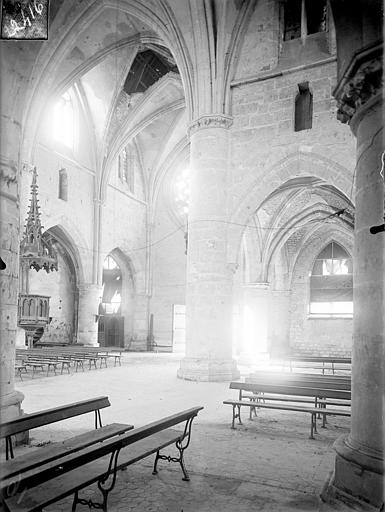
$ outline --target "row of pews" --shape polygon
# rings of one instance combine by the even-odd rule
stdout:
[[[351,375],[329,375],[306,373],[260,371],[252,374],[243,380],[231,382],[229,388],[238,391],[238,397],[225,400],[224,404],[232,406],[232,428],[235,429],[235,421],[238,420],[238,424],[242,425],[241,409],[246,407],[249,411],[249,420],[257,416],[257,410],[272,409],[290,412],[300,412],[310,416],[310,438],[314,440],[314,433],[317,433],[317,419],[322,419],[322,427],[326,429],[327,416],[350,416],[351,400]]]
[[[66,347],[16,349],[15,364],[15,371],[22,381],[24,375],[30,374],[33,378],[36,373],[41,373],[45,372],[47,376],[51,373],[56,375],[59,370],[61,374],[65,371],[70,374],[72,370],[77,373],[79,369],[84,371],[86,366],[89,370],[106,367],[107,369],[108,364],[108,360],[114,360],[114,366],[121,364],[122,351],[115,349],[82,346],[76,347],[70,345]]]

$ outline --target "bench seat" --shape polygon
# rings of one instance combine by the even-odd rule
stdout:
[[[59,477],[32,488],[25,491],[21,500],[19,495],[4,500],[10,512],[37,512],[46,507],[70,495],[83,489],[96,482],[105,475],[111,457],[107,455],[97,460],[64,474]],[[136,462],[145,458],[174,443],[180,439],[183,433],[172,429],[167,429],[137,442],[133,445],[124,448],[120,451],[118,459],[117,470],[121,470]]]
[[[198,406],[167,417],[144,426],[111,437],[101,442],[95,441],[93,432],[84,434],[85,443],[78,449],[70,451],[63,450],[52,458],[52,453],[47,453],[44,449],[36,450],[36,459],[20,461],[20,470],[15,472],[14,461],[8,461],[4,466],[6,477],[0,480],[0,489],[5,510],[9,512],[41,512],[43,508],[58,501],[74,492],[73,510],[74,512],[78,503],[107,511],[107,501],[109,493],[114,487],[118,471],[152,454],[156,453],[152,474],[157,474],[157,465],[159,460],[179,463],[183,473],[183,480],[190,480],[184,464],[184,452],[189,446],[193,419],[203,407]],[[96,481],[103,497],[103,501],[99,503],[79,498],[78,492]],[[175,443],[176,456],[159,454],[161,450]],[[185,424],[181,431],[170,428],[181,423]],[[74,440],[67,440],[67,446]]]
[[[263,403],[259,402],[229,399],[222,403],[233,406],[232,430],[235,428],[235,419],[238,418],[239,424],[242,424],[240,413],[241,406],[252,408],[255,412],[257,407],[260,408],[272,409],[307,413],[311,415],[310,439],[314,439],[314,432],[317,432],[316,416],[321,413],[324,419],[326,415],[345,416],[350,416],[350,412],[345,409],[330,409],[315,407],[306,407],[306,406],[277,403]]]

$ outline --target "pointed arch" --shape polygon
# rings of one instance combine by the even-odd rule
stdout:
[[[319,154],[302,152],[298,151],[287,156],[273,165],[263,173],[262,179],[256,180],[254,186],[238,201],[239,205],[230,216],[228,228],[228,253],[230,262],[236,262],[245,225],[249,223],[251,217],[267,198],[292,178],[297,179],[297,186],[301,179],[315,179],[318,185],[333,186],[335,191],[341,195],[351,206],[353,202],[349,198],[352,191],[351,174],[348,169]]]
[[[73,238],[63,226],[58,224],[53,226],[46,230],[44,234],[52,237],[55,241],[59,243],[62,249],[61,253],[62,252],[65,256],[70,268],[73,272],[76,286],[79,286],[80,283],[84,282],[84,278],[83,269],[81,261],[81,257],[76,243]]]
[[[193,101],[192,88],[193,76],[191,58],[181,30],[178,25],[170,7],[163,1],[155,6],[151,3],[144,4],[138,0],[100,0],[96,1],[86,0],[74,8],[73,5],[63,6],[55,18],[51,31],[52,37],[47,45],[43,45],[35,64],[32,76],[36,77],[26,97],[22,138],[25,142],[22,149],[23,157],[26,161],[31,161],[33,149],[35,145],[34,137],[26,137],[27,134],[36,134],[48,93],[51,94],[59,86],[55,82],[57,71],[66,57],[66,53],[83,31],[91,25],[94,20],[102,14],[105,9],[114,8],[118,11],[128,14],[150,26],[155,32],[164,46],[169,48],[174,57],[181,75],[183,84],[186,101],[190,114],[193,110]],[[61,44],[65,38],[66,44]],[[114,46],[109,51],[115,51]],[[77,75],[71,75],[73,79]],[[68,9],[72,9],[69,14]]]

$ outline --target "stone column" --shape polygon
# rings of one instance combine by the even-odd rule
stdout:
[[[79,285],[79,297],[78,320],[77,342],[87,345],[98,346],[98,323],[97,318],[102,292],[102,288],[100,285],[90,284]]]
[[[350,435],[339,438],[335,444],[336,455],[334,476],[325,494],[363,508],[369,504],[379,511],[384,501],[384,461],[383,454],[384,432],[383,414],[384,400],[384,330],[385,308],[384,298],[385,276],[385,233],[370,234],[370,228],[384,223],[384,180],[381,174],[384,146],[383,132],[382,73],[381,56],[369,62],[353,64],[350,68],[348,79],[339,95],[339,119],[349,123],[357,139],[356,194],[354,269],[354,326],[352,363],[352,414]]]
[[[19,263],[18,259],[19,247],[19,215],[18,182],[19,174],[17,170],[17,162],[1,157],[0,168],[0,255],[7,267],[0,271],[0,393],[0,421],[6,421],[21,415],[21,402],[24,398],[23,394],[15,390],[14,374],[16,334],[17,330],[18,286]],[[12,133],[15,137],[19,134]]]
[[[181,362],[178,377],[191,380],[222,381],[231,380],[237,376],[236,365],[232,358],[232,285],[234,268],[227,264],[227,200],[229,153],[230,138],[228,129],[231,123],[231,118],[221,115],[200,117],[190,128],[191,150],[190,163],[191,167],[187,268],[186,307],[186,356]]]
[[[146,350],[147,346],[148,324],[148,305],[149,299],[147,293],[142,293],[136,292],[134,301],[135,305],[133,315],[133,330],[134,338],[129,345],[130,350]]]

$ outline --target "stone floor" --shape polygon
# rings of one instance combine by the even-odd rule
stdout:
[[[237,396],[235,391],[229,390],[228,383],[209,383],[177,380],[178,356],[167,354],[145,354],[125,353],[120,366],[75,373],[70,375],[23,377],[23,382],[16,382],[16,388],[24,393],[23,410],[29,412],[101,395],[108,395],[112,406],[102,411],[103,423],[122,422],[138,426],[196,405],[203,405],[204,409],[194,421],[192,441],[186,455],[186,463],[191,479],[190,483],[182,481],[179,467],[160,460],[158,476],[151,475],[153,458],[148,458],[119,474],[116,486],[109,496],[109,511],[200,512],[225,512],[262,511],[271,512],[304,511],[308,512],[320,510],[319,494],[333,467],[334,455],[332,444],[339,435],[348,431],[350,419],[346,418],[330,418],[327,430],[320,428],[315,440],[309,440],[310,419],[308,415],[263,409],[253,421],[246,420],[235,430],[230,429],[231,407],[221,404],[224,399]],[[93,427],[93,416],[90,414],[31,431],[31,446],[18,448],[19,453],[75,435]],[[71,510],[71,499],[67,498],[45,510],[53,512]],[[99,498],[96,485],[84,491],[82,497]],[[240,367],[243,374],[250,372],[252,368]],[[79,505],[77,510],[82,511],[85,507]]]

